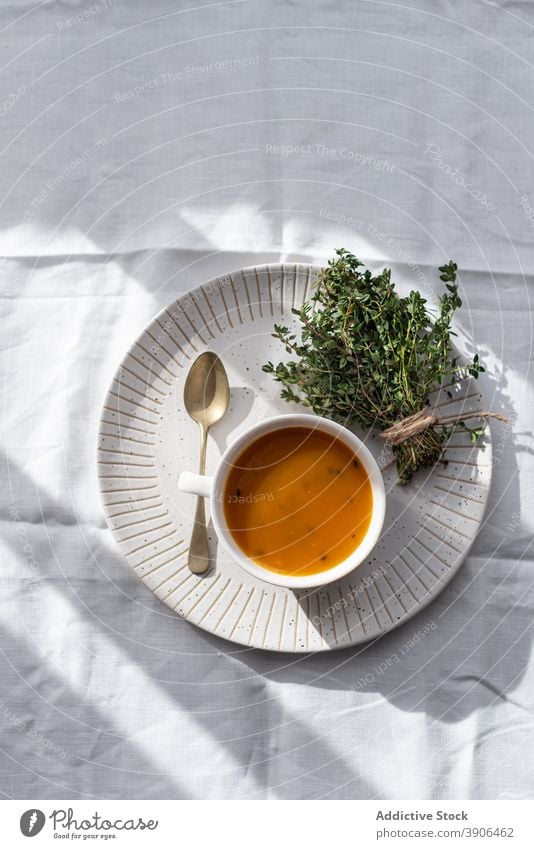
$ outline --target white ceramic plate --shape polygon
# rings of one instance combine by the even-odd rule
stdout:
[[[231,386],[231,403],[226,417],[210,432],[207,471],[212,470],[225,447],[241,430],[268,416],[300,409],[279,399],[279,386],[260,369],[266,360],[278,361],[284,356],[281,344],[272,338],[273,322],[293,325],[291,310],[309,296],[315,269],[311,266],[290,264],[253,267],[213,280],[173,302],[155,318],[125,356],[105,400],[100,425],[98,463],[100,485],[108,523],[130,567],[152,592],[180,616],[216,635],[247,646],[279,651],[308,652],[341,648],[373,639],[407,620],[437,596],[459,568],[476,535],[483,516],[491,478],[491,447],[489,427],[480,445],[472,446],[467,434],[453,436],[445,454],[448,464],[419,474],[408,487],[398,487],[393,466],[385,472],[388,505],[383,536],[368,561],[346,578],[319,590],[294,591],[269,585],[248,575],[222,553],[211,534],[212,571],[205,577],[190,574],[186,560],[194,510],[194,497],[178,491],[177,478],[184,469],[197,471],[199,431],[183,409],[183,387],[188,368],[201,351],[214,350],[225,363]],[[484,408],[474,380],[445,388],[435,402],[444,415]],[[359,433],[382,466],[388,460],[378,437]]]

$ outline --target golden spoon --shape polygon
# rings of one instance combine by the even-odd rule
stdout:
[[[223,417],[227,409],[229,401],[229,387],[227,375],[222,362],[216,354],[210,351],[200,354],[191,367],[186,380],[184,390],[184,406],[190,417],[199,424],[201,432],[199,474],[205,474],[207,436],[209,428]],[[208,540],[205,513],[204,497],[198,496],[189,551],[188,564],[191,571],[195,574],[202,574],[209,569],[209,561]]]

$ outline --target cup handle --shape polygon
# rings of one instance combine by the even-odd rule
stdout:
[[[178,480],[178,486],[181,491],[194,494],[203,497],[210,497],[213,489],[213,478],[209,476],[188,472],[187,471],[181,473]]]

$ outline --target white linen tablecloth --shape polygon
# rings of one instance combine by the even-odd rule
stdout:
[[[0,9],[0,204],[2,412],[3,471],[1,541],[0,792],[6,798],[533,798],[534,666],[531,649],[534,602],[532,541],[534,470],[531,304],[534,224],[533,121],[534,6],[523,1],[227,0],[220,2],[101,0],[78,2],[7,0]],[[466,562],[440,598],[411,622],[371,646],[306,657],[261,653],[220,641],[174,616],[130,573],[105,523],[96,484],[95,435],[104,393],[123,352],[154,314],[179,294],[217,274],[263,261],[324,261],[341,245],[375,268],[391,266],[400,287],[419,286],[433,303],[441,287],[436,268],[451,257],[460,265],[463,305],[456,328],[475,343],[489,371],[479,379],[492,408],[510,411],[514,427],[495,426],[494,478],[486,521]]]

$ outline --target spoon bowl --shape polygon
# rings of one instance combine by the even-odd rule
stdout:
[[[207,429],[220,420],[225,413],[229,402],[229,388],[227,375],[220,358],[214,353],[208,351],[200,355],[194,362],[187,376],[184,391],[184,405],[190,417],[202,427]]]

